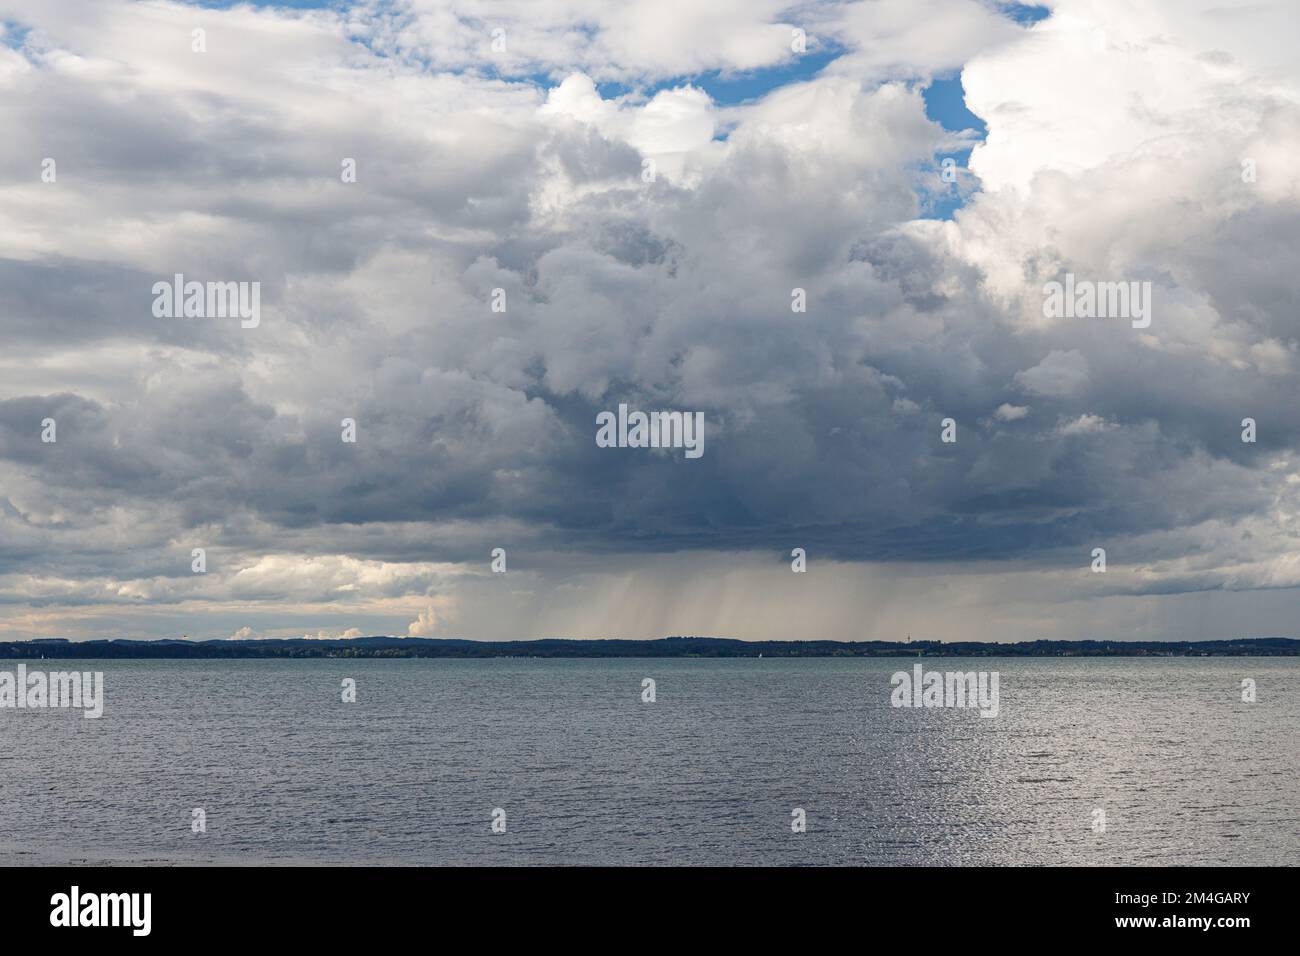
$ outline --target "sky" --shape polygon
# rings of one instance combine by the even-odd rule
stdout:
[[[0,604],[0,639],[339,637],[376,634],[483,639],[718,637],[853,640],[1203,639],[1300,635],[1300,482],[1296,304],[1300,299],[1300,64],[1290,3],[1153,0],[775,2],[771,0],[383,0],[314,4],[0,0]],[[620,407],[702,414],[705,450],[598,446],[596,416]],[[259,319],[157,314],[156,282],[259,282]],[[1046,288],[1067,278],[1085,283],[1149,283],[1149,319],[1048,315]]]

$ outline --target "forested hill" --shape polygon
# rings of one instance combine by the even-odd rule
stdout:
[[[915,641],[910,642],[756,641],[700,637],[674,637],[655,640],[584,640],[550,639],[498,642],[377,636],[334,640],[302,639],[233,640],[122,640],[74,642],[61,639],[46,639],[22,642],[0,642],[0,659],[53,659],[390,658],[478,658],[501,657],[566,658],[699,658],[886,657],[1097,657],[1140,656],[1300,656],[1300,639],[1262,638],[1181,642],[1073,641],[1033,641],[1010,643]]]

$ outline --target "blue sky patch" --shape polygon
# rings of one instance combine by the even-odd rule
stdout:
[[[719,106],[730,106],[756,100],[781,87],[813,79],[830,63],[845,51],[838,48],[827,48],[814,52],[807,53],[778,66],[741,73],[715,70],[667,79],[643,87],[615,82],[598,83],[597,89],[602,98],[609,99],[639,91],[649,98],[662,90],[676,88],[688,84],[703,90]]]
[[[1031,25],[1047,18],[1051,15],[1050,9],[1044,6],[1035,4],[1024,4],[1016,2],[1005,2],[999,4],[999,11],[1019,23],[1026,25]]]
[[[12,49],[21,49],[30,31],[30,27],[13,21],[0,21],[0,43]]]
[[[936,155],[937,167],[934,173],[939,184],[932,190],[923,190],[921,196],[923,210],[921,218],[936,219],[952,219],[956,210],[962,207],[973,190],[971,179],[967,171],[972,148]],[[959,73],[935,78],[922,92],[927,117],[949,132],[972,134],[971,138],[981,142],[987,136],[987,125],[966,107],[964,90]],[[939,178],[944,159],[953,159],[958,175],[957,182],[945,183]]]

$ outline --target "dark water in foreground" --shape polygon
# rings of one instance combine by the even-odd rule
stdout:
[[[975,711],[891,708],[889,675],[916,660],[653,660],[27,661],[29,669],[104,671],[107,701],[103,718],[89,721],[73,711],[0,710],[0,863],[146,863],[637,864],[1300,864],[1300,660],[1283,658],[1209,659],[925,659],[926,669],[1000,672],[1000,715],[982,720]],[[1240,685],[1247,676],[1257,681],[1258,703],[1242,703]],[[342,703],[340,681],[357,680],[358,703]],[[191,809],[206,810],[207,834],[191,833]],[[807,810],[807,833],[790,832],[794,807]],[[655,678],[657,702],[641,703],[643,677]],[[504,808],[508,832],[493,834],[490,814]],[[1094,808],[1106,809],[1106,833],[1092,832]]]

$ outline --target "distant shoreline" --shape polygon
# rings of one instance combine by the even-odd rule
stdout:
[[[767,641],[753,642],[722,638],[676,637],[653,640],[585,640],[553,639],[495,642],[452,639],[400,638],[378,636],[332,640],[308,639],[229,640],[91,641],[77,642],[60,639],[42,639],[20,642],[0,642],[0,659],[247,659],[270,658],[427,658],[477,659],[512,657],[575,659],[659,658],[1002,657],[1300,657],[1300,640],[1284,638],[1257,638],[1179,642],[1119,641],[1029,641],[1009,643],[916,641],[906,642]]]

